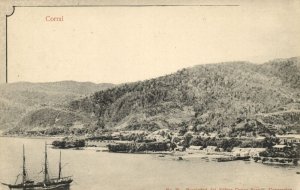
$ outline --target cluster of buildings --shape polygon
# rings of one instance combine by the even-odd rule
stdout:
[[[273,146],[273,150],[274,149],[277,151],[296,150],[294,151],[300,150],[300,134],[288,134],[286,135],[277,135],[275,136],[279,139],[279,143]]]
[[[214,132],[209,133],[205,132],[194,132],[192,129],[188,128],[187,132],[184,133],[184,135],[177,131],[172,131],[168,129],[163,129],[152,132],[142,131],[119,131],[111,133],[109,139],[103,139],[112,143],[116,143],[118,144],[123,143],[144,142],[162,142],[166,143],[171,142],[176,144],[175,151],[188,151],[193,152],[197,151],[214,152],[223,152],[222,148],[218,148],[217,146],[209,146],[205,147],[199,146],[190,146],[186,149],[184,143],[186,136],[190,136],[192,138],[198,138],[205,139],[209,138],[213,139],[230,139],[230,137],[219,137],[218,133]],[[279,139],[279,143],[273,146],[274,151],[296,150],[299,150],[300,144],[300,134],[288,134],[286,135],[279,135],[275,136]],[[246,148],[234,147],[231,153],[235,156],[257,156],[261,152],[265,151],[267,148]],[[256,141],[262,141],[267,137],[260,136],[252,137],[245,136],[240,137],[236,137],[236,139],[243,141],[251,140]],[[97,140],[89,140],[86,144],[97,146],[102,143]],[[135,137],[135,140],[134,140],[130,137]]]

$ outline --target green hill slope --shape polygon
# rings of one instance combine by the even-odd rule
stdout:
[[[141,129],[144,130],[154,130],[162,128],[177,128],[183,125],[197,125],[214,130],[233,126],[237,119],[252,118],[258,118],[262,119],[262,115],[275,117],[277,111],[285,111],[284,117],[280,116],[278,120],[284,120],[285,116],[290,113],[296,117],[300,116],[289,110],[299,109],[300,101],[300,59],[296,58],[275,60],[264,64],[254,64],[246,62],[235,62],[201,65],[184,69],[172,74],[153,79],[120,85],[106,90],[95,92],[93,95],[71,101],[63,109],[78,116],[69,124],[76,127],[76,123],[80,123],[86,131],[92,133],[103,128],[111,128],[131,130]],[[292,123],[286,121],[284,122],[276,121],[285,125],[291,124],[294,127],[300,126],[299,119],[295,118]],[[24,117],[18,125],[26,124],[26,117],[31,117],[36,112],[32,112]],[[49,120],[47,126],[57,126],[58,124]],[[39,119],[43,119],[48,114],[42,114]],[[33,125],[31,123],[28,125],[38,126],[37,122]],[[267,122],[268,118],[262,121]],[[36,110],[37,113],[42,110]],[[66,124],[60,124],[62,127]]]
[[[99,126],[135,129],[152,129],[170,127],[177,127],[183,122],[190,122],[204,124],[209,127],[213,127],[223,125],[229,125],[235,121],[238,117],[253,117],[257,114],[262,113],[269,113],[277,110],[284,106],[294,103],[298,105],[300,99],[299,94],[300,90],[299,79],[300,70],[299,63],[299,58],[292,58],[290,59],[278,60],[260,65],[242,62],[201,65],[179,71],[173,74],[145,81],[127,84],[104,91],[97,92],[93,95],[84,99],[71,102],[70,109],[76,112],[94,113],[97,117]]]
[[[0,84],[0,129],[4,129],[16,126],[21,120],[23,116],[27,114],[40,108],[47,107],[63,107],[69,103],[72,100],[84,97],[89,95],[97,91],[101,90],[106,89],[113,86],[112,84],[103,84],[83,83],[71,81],[61,81],[63,82],[43,83],[32,83],[24,82],[5,84]]]

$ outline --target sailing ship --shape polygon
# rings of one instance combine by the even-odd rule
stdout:
[[[11,184],[1,183],[6,186],[11,190],[15,190],[14,189],[18,190],[22,189],[23,190],[69,190],[70,188],[70,184],[71,184],[73,180],[70,176],[66,177],[62,177],[61,175],[62,171],[61,160],[61,151],[60,154],[59,164],[58,177],[56,178],[50,178],[48,170],[47,150],[47,146],[45,143],[45,153],[44,168],[43,173],[44,171],[44,179],[45,180],[36,182],[34,181],[29,179],[27,173],[25,165],[25,149],[23,144],[23,157],[22,182],[18,184],[17,183],[19,175],[17,178],[15,184]]]

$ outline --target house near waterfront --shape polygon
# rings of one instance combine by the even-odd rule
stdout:
[[[258,141],[262,141],[266,139],[266,137],[264,136],[259,136],[255,137],[255,140]]]
[[[150,135],[146,136],[146,139],[150,140],[154,140],[158,142],[164,142],[169,140],[167,138],[162,136],[163,135],[153,134],[148,134]]]
[[[265,148],[246,148],[234,147],[231,152],[233,152],[231,153],[235,156],[254,156],[259,155],[259,153],[264,151],[267,149]]]
[[[217,146],[207,146],[205,150],[208,152],[214,152],[218,150]]]
[[[189,149],[194,150],[200,150],[204,147],[200,146],[190,146]]]
[[[275,136],[278,137],[280,140],[280,144],[300,144],[300,134],[290,134],[286,135],[279,135]]]
[[[190,146],[187,150],[187,151],[192,152],[194,152],[202,150],[204,148],[201,146]]]
[[[276,145],[275,145],[272,147],[274,150],[282,152],[283,151],[291,149],[291,147],[287,145],[278,144]]]
[[[86,140],[85,143],[87,147],[99,147],[104,143],[102,141],[98,140]]]

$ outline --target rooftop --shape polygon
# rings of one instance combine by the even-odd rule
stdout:
[[[283,148],[287,147],[287,145],[274,145],[273,148]]]

